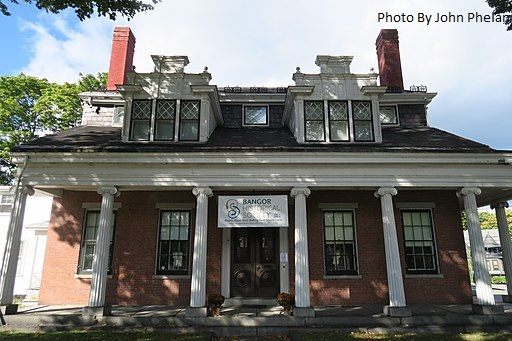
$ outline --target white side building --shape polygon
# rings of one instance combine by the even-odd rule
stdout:
[[[14,292],[15,297],[24,298],[27,304],[32,301],[37,302],[40,284],[46,245],[46,241],[51,209],[53,198],[36,192],[33,196],[28,196],[25,212],[20,251],[18,262]],[[3,260],[7,233],[8,232],[9,222],[14,200],[14,193],[10,190],[10,186],[0,186],[0,253]]]

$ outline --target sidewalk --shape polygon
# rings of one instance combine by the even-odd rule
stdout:
[[[276,305],[246,304],[231,305],[227,301],[223,306],[220,317],[185,317],[185,306],[165,306],[161,305],[139,306],[125,306],[117,305],[112,307],[112,316],[94,318],[81,316],[81,306],[39,306],[26,309],[15,315],[4,316],[7,324],[0,326],[0,330],[37,331],[80,329],[141,329],[162,330],[176,332],[208,332],[218,335],[228,336],[233,335],[252,335],[285,334],[295,330],[316,329],[320,328],[342,330],[353,330],[379,332],[399,332],[403,331],[426,332],[504,331],[512,332],[512,304],[501,303],[502,287],[496,287],[496,303],[503,306],[505,313],[500,315],[479,315],[472,313],[471,305],[411,305],[412,317],[384,317],[382,305],[338,306],[329,306],[315,307],[315,317],[290,317],[282,314],[282,308]]]

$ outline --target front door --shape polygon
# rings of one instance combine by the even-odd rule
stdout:
[[[278,228],[236,228],[232,230],[232,258],[231,291],[232,297],[275,297],[279,291],[278,234]]]

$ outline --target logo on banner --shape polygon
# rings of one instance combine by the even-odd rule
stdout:
[[[235,219],[239,216],[241,212],[239,206],[238,208],[238,204],[237,200],[231,199],[226,202],[226,208],[228,211],[228,217],[231,219]]]

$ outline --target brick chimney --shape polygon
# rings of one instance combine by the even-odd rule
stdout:
[[[398,31],[395,29],[382,29],[376,41],[376,47],[377,51],[380,80],[380,86],[386,86],[392,90],[402,90],[404,89],[400,55],[399,46]]]
[[[135,45],[135,38],[129,27],[115,27],[114,29],[112,46],[110,64],[107,82],[107,90],[116,90],[116,85],[125,83],[126,79],[126,73],[132,71]]]

